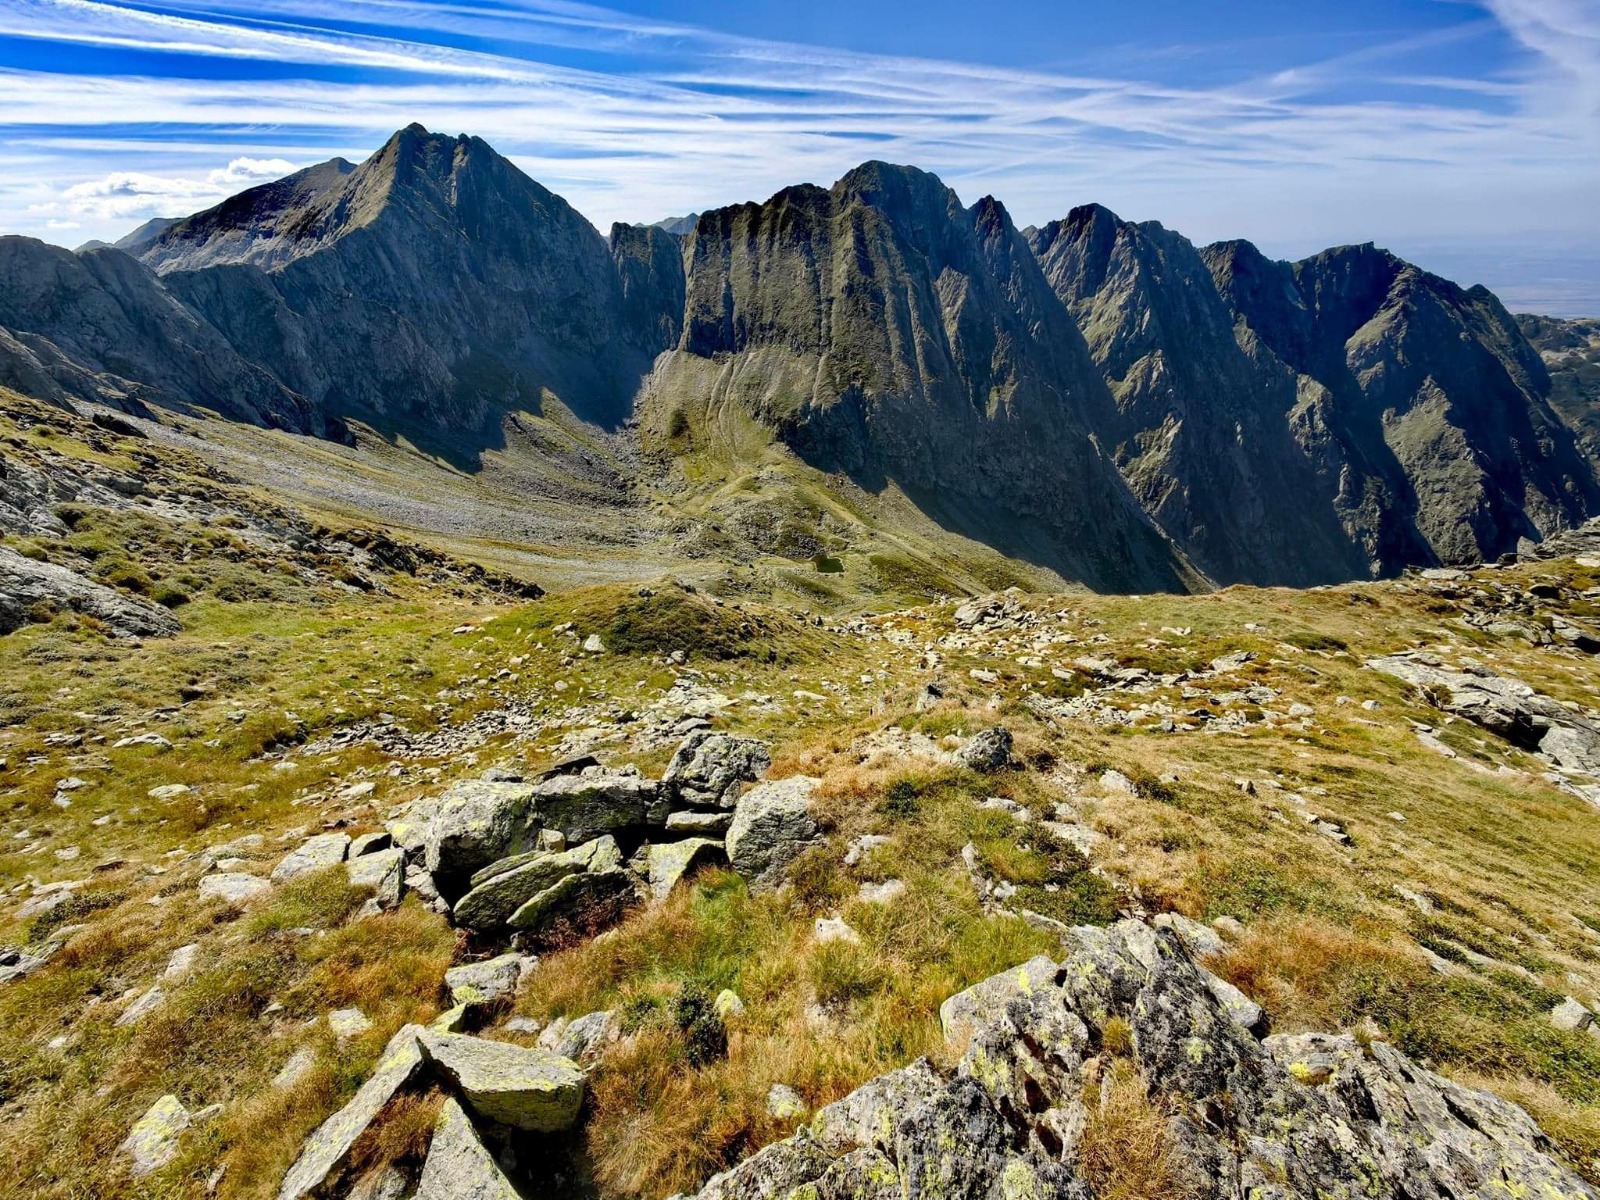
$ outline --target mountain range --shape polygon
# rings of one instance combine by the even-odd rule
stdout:
[[[645,472],[737,418],[806,467],[875,495],[893,488],[937,525],[1101,590],[1175,590],[1242,582],[1301,586],[1490,559],[1600,512],[1600,444],[1592,377],[1598,336],[1585,323],[1514,317],[1482,286],[1464,289],[1370,245],[1336,248],[1297,263],[1274,262],[1246,241],[1198,247],[1157,223],[1127,223],[1100,206],[1077,207],[1042,228],[1019,229],[992,196],[968,206],[934,176],[910,167],[867,162],[828,188],[801,184],[768,199],[647,226],[614,224],[608,236],[478,138],[439,136],[413,124],[359,166],[337,159],[247,191],[197,215],[151,222],[117,244],[66,251],[25,237],[0,238],[0,383],[44,400],[200,412],[318,437],[347,438],[350,425],[445,448],[463,462],[500,441],[507,418],[557,403],[587,425],[640,438]]]

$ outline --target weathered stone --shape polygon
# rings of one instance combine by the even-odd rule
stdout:
[[[586,1065],[595,1060],[604,1046],[617,1035],[617,1022],[614,1013],[608,1009],[582,1015],[560,1027],[559,1036],[551,1038],[548,1048],[561,1057]],[[541,1045],[545,1045],[545,1039],[541,1037]]]
[[[124,594],[112,588],[90,580],[62,566],[30,559],[7,547],[0,547],[0,635],[11,633],[27,624],[41,608],[81,613],[102,623],[108,632],[117,637],[170,637],[181,631],[180,622],[165,608]]]
[[[1253,1032],[1263,1025],[1265,1020],[1265,1011],[1260,1005],[1251,1000],[1233,984],[1209,972],[1205,972],[1205,982],[1207,987],[1229,1015],[1242,1027]]]
[[[270,888],[270,884],[267,880],[245,873],[221,873],[204,877],[199,881],[198,892],[201,900],[221,900],[232,906],[241,906]]]
[[[1013,997],[1027,996],[1044,989],[1056,988],[1060,969],[1055,962],[1042,955],[1022,965],[983,981],[947,999],[940,1007],[941,1026],[948,1046],[959,1049],[965,1046],[979,1027],[996,1019]]]
[[[1568,996],[1551,1010],[1550,1018],[1553,1025],[1558,1029],[1568,1031],[1581,1031],[1589,1028],[1595,1020],[1595,1014],[1573,997]]]
[[[146,1176],[169,1164],[177,1156],[179,1139],[191,1123],[191,1115],[174,1095],[165,1095],[156,1101],[133,1126],[119,1149],[133,1159],[131,1173],[136,1177]]]
[[[957,753],[957,758],[960,763],[972,770],[987,773],[1003,770],[1012,763],[1013,734],[1002,725],[978,732]]]
[[[742,1015],[745,1011],[745,1006],[739,995],[730,989],[723,989],[716,997],[713,1002],[713,1009],[717,1016],[725,1022],[731,1019]]]
[[[569,850],[557,853],[535,852],[519,856],[510,869],[497,872],[488,867],[475,878],[481,880],[457,902],[453,914],[457,923],[473,929],[490,930],[506,924],[517,911],[535,897],[549,890],[565,877],[586,872],[608,872],[620,868],[622,859],[614,838],[606,835]]]
[[[315,1064],[315,1051],[310,1047],[301,1047],[287,1060],[271,1082],[271,1086],[276,1089],[285,1090],[293,1086],[308,1074]]]
[[[875,1078],[842,1099],[820,1109],[811,1121],[810,1132],[817,1144],[830,1154],[839,1155],[856,1148],[867,1147],[893,1152],[900,1120],[909,1112],[933,1096],[943,1085],[926,1058],[917,1060],[908,1066]]]
[[[420,1026],[408,1025],[400,1030],[389,1043],[373,1074],[346,1105],[321,1125],[308,1139],[280,1186],[277,1200],[302,1200],[326,1184],[344,1168],[352,1146],[394,1095],[417,1076],[425,1061],[418,1039],[423,1031]]]
[[[684,810],[670,813],[665,822],[665,830],[669,835],[688,836],[701,836],[721,838],[726,835],[733,818],[732,811],[711,812],[692,810]]]
[[[461,965],[445,971],[445,983],[454,1005],[473,1004],[493,1004],[514,997],[529,959],[517,953],[507,953],[491,959]]]
[[[351,860],[389,849],[393,844],[392,834],[387,831],[379,831],[356,836],[351,841],[347,857]]]
[[[366,1033],[372,1026],[372,1022],[358,1008],[346,1008],[330,1011],[327,1016],[327,1022],[331,1031],[342,1041]]]
[[[674,787],[681,804],[733,809],[742,783],[758,781],[771,767],[770,752],[765,744],[757,739],[699,729],[689,734],[677,749],[662,780]]]
[[[533,812],[533,785],[471,780],[454,784],[434,804],[421,840],[425,866],[446,899],[463,892],[474,872],[494,861],[532,848],[539,824]],[[409,832],[403,828],[391,830],[404,846]]]
[[[772,1200],[788,1196],[791,1191],[815,1180],[832,1164],[829,1156],[805,1135],[769,1145],[729,1170],[711,1178],[697,1195],[699,1200]]]
[[[191,943],[174,950],[162,975],[162,980],[168,982],[179,982],[191,972],[199,950],[199,944]]]
[[[805,1101],[795,1090],[780,1083],[772,1085],[768,1092],[766,1106],[768,1114],[776,1120],[791,1122],[803,1119],[808,1111]]]
[[[1008,1145],[1007,1132],[996,1109],[983,1089],[969,1078],[959,1076],[903,1118],[897,1131],[895,1156],[901,1176],[904,1200],[932,1200],[985,1195],[997,1180]]]
[[[577,1118],[583,1100],[585,1083],[582,1070],[573,1061],[544,1051],[472,1037],[423,1031],[419,1038],[428,1057],[459,1092],[468,1105],[481,1116],[520,1129],[541,1132],[556,1132],[570,1128]]]
[[[158,985],[149,989],[120,1014],[115,1023],[116,1027],[129,1027],[139,1023],[159,1006],[165,1000],[165,993]]]
[[[270,874],[273,883],[282,883],[312,872],[329,868],[344,862],[350,845],[350,838],[342,833],[327,833],[310,838],[280,861]]]
[[[437,1121],[414,1200],[521,1200],[521,1194],[512,1184],[478,1136],[471,1120],[453,1098],[447,1099]]]
[[[650,845],[648,853],[648,877],[652,897],[658,902],[666,899],[679,881],[698,866],[727,861],[723,842],[704,838],[695,838],[682,841]]]
[[[1164,913],[1156,916],[1152,921],[1153,926],[1172,930],[1192,955],[1202,958],[1225,952],[1226,944],[1216,930],[1178,913]]]
[[[608,919],[618,916],[636,892],[635,880],[625,868],[570,874],[530,899],[515,911],[506,922],[511,928],[531,933],[544,931],[561,918],[579,916],[592,909],[608,909]]]
[[[727,853],[734,870],[754,886],[767,887],[774,885],[790,862],[815,840],[819,829],[810,811],[811,797],[820,781],[806,776],[796,776],[758,785],[739,799],[726,841]]]
[[[557,776],[537,784],[533,801],[543,826],[561,831],[570,843],[586,842],[603,834],[664,824],[671,807],[671,790],[654,781],[627,774],[591,770],[579,775]]]
[[[785,1200],[901,1200],[902,1193],[900,1177],[892,1161],[878,1149],[869,1148],[853,1150],[832,1163],[815,1180],[789,1192]]]
[[[349,883],[354,887],[371,887],[374,892],[372,899],[380,910],[388,910],[399,906],[404,892],[405,852],[398,848],[379,851],[349,860],[346,864]]]

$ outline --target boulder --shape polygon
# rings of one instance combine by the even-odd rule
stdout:
[[[326,1120],[308,1139],[279,1187],[278,1200],[302,1200],[323,1188],[346,1167],[351,1148],[377,1115],[397,1093],[419,1075],[426,1061],[419,1042],[423,1029],[418,1026],[408,1024],[391,1039],[373,1074],[342,1109]]]
[[[506,924],[514,929],[531,933],[541,933],[563,918],[586,918],[591,912],[606,910],[586,923],[609,923],[617,918],[635,896],[636,888],[633,876],[624,867],[569,875],[528,900],[509,917]]]
[[[996,726],[980,732],[970,739],[957,753],[957,761],[971,770],[987,773],[1003,770],[1012,764],[1013,734],[1003,726]]]
[[[447,970],[445,976],[445,984],[450,993],[452,1005],[473,1004],[494,1004],[513,997],[530,960],[524,956],[513,952],[483,961],[464,964]]]
[[[474,886],[456,904],[453,913],[456,923],[476,930],[490,930],[505,925],[513,915],[533,898],[550,889],[567,876],[593,871],[603,872],[617,869],[623,863],[615,839],[607,834],[570,850],[557,853],[537,851],[493,864],[473,877]]]
[[[405,853],[401,848],[391,848],[349,859],[346,864],[349,883],[354,887],[368,887],[373,889],[372,901],[379,910],[388,910],[399,906],[404,893]]]
[[[271,881],[280,884],[309,873],[329,868],[344,862],[350,845],[350,838],[342,833],[328,833],[311,837],[280,861],[271,872]]]
[[[560,775],[535,784],[533,801],[543,826],[562,832],[570,844],[585,842],[607,833],[664,825],[671,808],[671,790],[657,782],[635,775],[591,769],[577,775]]]
[[[352,860],[389,849],[394,844],[392,834],[388,831],[379,831],[356,836],[352,839],[347,856]]]
[[[555,1023],[540,1039],[540,1045],[561,1057],[586,1065],[596,1059],[604,1045],[615,1038],[618,1031],[618,1023],[612,1010],[603,1010],[586,1014],[571,1021]]]
[[[856,1148],[874,1148],[893,1152],[897,1128],[906,1114],[931,1097],[944,1083],[924,1058],[868,1082],[845,1097],[819,1110],[811,1122],[810,1131],[817,1144],[830,1154],[841,1155]]]
[[[521,1194],[512,1184],[479,1137],[469,1117],[454,1099],[447,1099],[437,1120],[414,1200],[521,1200]]]
[[[515,1128],[539,1132],[557,1132],[570,1128],[576,1121],[584,1098],[585,1078],[577,1063],[549,1052],[472,1037],[423,1031],[419,1038],[427,1056],[476,1114]]]
[[[166,1095],[158,1099],[132,1127],[119,1149],[133,1159],[131,1173],[136,1177],[146,1176],[169,1164],[177,1155],[179,1139],[191,1122],[191,1115],[174,1095]]]
[[[221,873],[203,877],[197,886],[201,901],[220,900],[232,906],[242,906],[252,899],[269,890],[271,885],[267,880],[247,873]]]
[[[1039,956],[1018,967],[985,980],[947,999],[940,1007],[940,1021],[947,1045],[957,1049],[964,1048],[978,1028],[997,1019],[1013,998],[1026,997],[1042,989],[1056,987],[1061,968],[1047,957]]]
[[[774,886],[785,868],[817,838],[818,826],[811,813],[811,798],[820,781],[808,776],[794,776],[783,780],[759,784],[739,799],[726,841],[728,857],[734,870],[756,887]]]
[[[664,828],[669,835],[714,837],[721,838],[725,836],[734,817],[732,811],[717,811],[681,810],[668,815]]]
[[[767,1114],[776,1120],[787,1122],[794,1122],[803,1119],[808,1111],[808,1107],[802,1097],[792,1087],[780,1083],[771,1085],[766,1100]]]
[[[678,747],[663,777],[676,791],[679,800],[683,805],[727,809],[734,808],[742,783],[758,781],[771,767],[770,751],[764,743],[756,739],[707,730],[698,730],[689,734]]]
[[[1152,922],[1155,927],[1169,929],[1175,933],[1192,955],[1202,958],[1225,952],[1226,944],[1220,934],[1214,929],[1179,913],[1163,913],[1155,917]]]
[[[421,836],[424,865],[445,898],[454,898],[466,890],[473,873],[496,860],[534,848],[539,824],[533,810],[533,785],[470,779],[451,786],[432,807],[425,830]],[[391,830],[402,845],[413,835],[405,826]]]
[[[704,838],[692,838],[684,841],[650,845],[647,858],[649,885],[653,899],[658,902],[665,900],[679,881],[687,874],[698,867],[709,863],[726,862],[727,857],[723,842]]]
[[[1551,1010],[1550,1019],[1555,1028],[1565,1031],[1582,1031],[1590,1028],[1595,1019],[1594,1013],[1573,997],[1568,996]]]
[[[56,610],[76,612],[98,620],[110,634],[120,637],[170,637],[182,631],[180,622],[166,609],[90,580],[62,566],[30,559],[7,547],[0,547],[0,636],[12,632],[31,622],[40,611]]]

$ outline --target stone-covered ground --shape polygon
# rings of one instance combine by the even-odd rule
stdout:
[[[10,1153],[0,1195],[275,1197],[321,1127],[390,1067],[401,1076],[330,1170],[380,1196],[425,1186],[458,1187],[446,1166],[536,1194],[686,1194],[805,1126],[865,1083],[916,1062],[999,1165],[1024,1156],[1065,1195],[1209,1196],[1220,1178],[1310,1194],[1367,1154],[1384,1185],[1426,1196],[1416,1160],[1365,1133],[1352,1078],[1382,1105],[1443,1106],[1457,1170],[1489,1174],[1482,1136],[1575,1195],[1600,1172],[1600,812],[1594,806],[1600,563],[1580,540],[1546,561],[1301,592],[1237,588],[1194,598],[1001,594],[913,606],[887,593],[850,612],[769,607],[670,577],[551,595],[400,535],[305,514],[186,455],[58,412],[9,410],[0,425],[0,614],[0,931],[0,1133]],[[1118,1006],[1094,1014],[1076,992],[1053,1017],[1072,1048],[1020,1102],[971,1064],[972,1028],[951,1034],[946,999],[1042,955],[1059,970],[1099,936],[1139,939]],[[1216,1113],[1216,1080],[1186,1075],[1185,1020],[1236,1057],[1238,1112]],[[1282,1105],[1353,1131],[1342,1160],[1261,1129]],[[867,1140],[852,1167],[905,1186],[915,1171],[898,1146]],[[76,590],[5,604],[44,564],[72,574]],[[1189,1015],[1156,1029],[1139,997],[1180,995]],[[559,1094],[535,1120],[519,1099],[549,1084]],[[1541,1136],[1482,1090],[1526,1108]]]

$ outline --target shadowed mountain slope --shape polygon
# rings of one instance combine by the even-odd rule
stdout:
[[[1092,435],[1115,411],[1078,335],[1001,204],[988,197],[967,209],[937,178],[915,169],[869,162],[826,190],[811,185],[787,189],[767,201],[704,213],[687,243],[687,301],[679,351],[658,370],[656,423],[698,392],[748,411],[814,465],[845,471],[871,491],[894,482],[943,524],[999,545],[1011,538],[1018,553],[1100,588],[1180,587],[1188,569],[1147,520]]]

